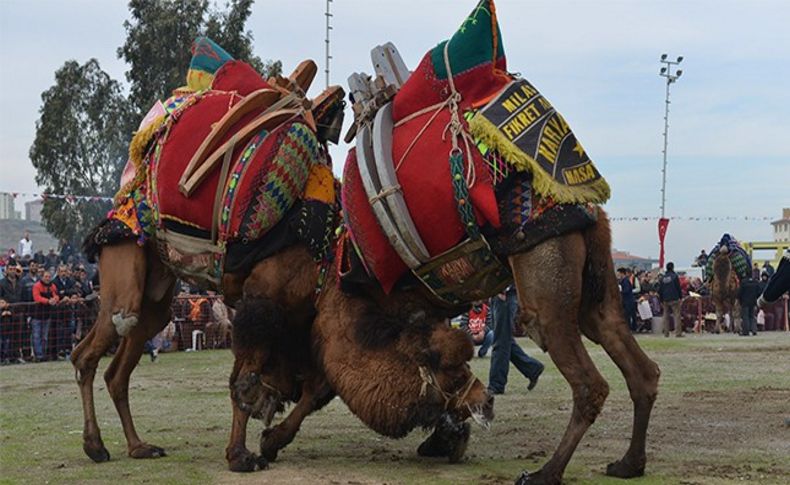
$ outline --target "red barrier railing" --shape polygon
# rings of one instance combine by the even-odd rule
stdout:
[[[4,304],[0,310],[0,360],[4,363],[31,362],[66,359],[76,344],[86,336],[94,324],[98,314],[99,298],[82,299],[69,299],[50,305],[35,303],[22,303]],[[191,295],[175,297],[171,307],[171,319],[162,331],[147,344],[148,349],[156,349],[160,351],[198,350],[230,347],[232,312],[223,303],[221,297]]]

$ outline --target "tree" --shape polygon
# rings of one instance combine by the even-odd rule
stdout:
[[[131,66],[125,77],[131,83],[130,98],[137,118],[143,115],[157,100],[167,96],[175,88],[184,85],[191,56],[190,47],[197,35],[207,35],[229,52],[234,58],[248,62],[267,76],[273,71],[277,74],[281,63],[269,61],[265,63],[252,54],[253,35],[245,28],[254,0],[233,0],[225,4],[225,10],[210,9],[207,0],[131,0],[129,4],[131,19],[123,23],[128,35],[125,44],[117,50],[118,56]]]
[[[95,58],[82,65],[72,60],[65,63],[55,74],[56,83],[41,95],[43,104],[39,111],[40,117],[36,123],[36,136],[29,152],[30,159],[37,170],[36,181],[47,192],[58,194],[111,196],[115,193],[122,168],[127,157],[127,148],[132,131],[126,120],[130,108],[119,84],[101,69]],[[110,207],[109,203],[56,199],[45,199],[42,215],[48,231],[57,237],[76,242],[104,217]]]

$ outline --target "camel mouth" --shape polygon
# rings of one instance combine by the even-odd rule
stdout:
[[[492,406],[485,405],[479,404],[481,405],[470,406],[469,409],[472,420],[486,431],[490,431],[492,422],[494,418],[493,410]]]

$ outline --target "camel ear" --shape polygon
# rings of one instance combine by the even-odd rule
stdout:
[[[457,329],[450,329],[448,328],[441,331],[435,331],[431,337],[431,350],[439,354],[440,358],[439,364],[440,368],[448,368],[460,366],[472,359],[474,351],[474,346],[470,338],[464,331]]]

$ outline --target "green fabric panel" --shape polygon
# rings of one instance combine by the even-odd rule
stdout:
[[[190,69],[200,70],[208,73],[213,74],[226,62],[233,60],[233,57],[221,47],[207,37],[198,37],[194,42],[193,46],[194,52],[190,64]]]
[[[491,26],[491,17],[490,6],[493,2],[489,0],[481,0],[469,17],[465,19],[458,31],[452,36],[448,54],[451,69],[455,74],[469,69],[492,61],[493,38]],[[444,47],[447,41],[443,41],[431,51],[431,55],[434,71],[439,79],[447,79],[447,74],[443,56]],[[501,33],[497,21],[497,59],[504,57],[504,51]]]

